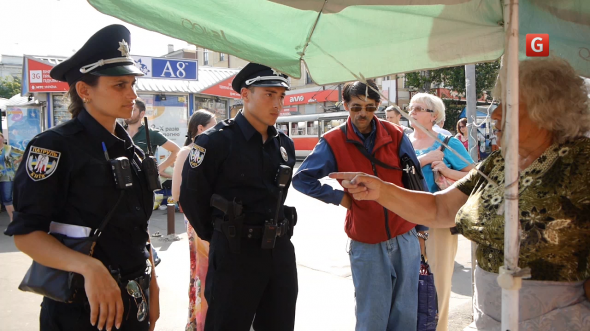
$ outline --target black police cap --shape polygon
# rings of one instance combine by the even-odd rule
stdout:
[[[235,92],[240,93],[242,87],[258,86],[265,87],[282,87],[290,90],[290,83],[287,75],[278,72],[267,66],[255,63],[249,63],[236,75],[232,82],[232,87]]]
[[[130,33],[128,29],[121,25],[116,24],[105,27],[97,32],[72,56],[56,66],[50,72],[50,76],[54,79],[60,81],[66,81],[69,85],[73,85],[87,73],[100,76],[122,76],[127,75],[142,76],[143,74],[134,64],[134,60],[129,56],[130,38]]]

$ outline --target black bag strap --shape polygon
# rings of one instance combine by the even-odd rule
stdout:
[[[445,144],[446,145],[448,145],[449,142],[452,137],[451,136],[447,136],[443,141],[443,144],[441,148],[441,153],[442,151],[443,153],[446,148]]]
[[[369,153],[364,147],[357,144],[354,144],[355,147],[367,158],[372,162],[384,168],[394,170],[404,170],[401,168],[389,165],[379,160]]]
[[[93,237],[93,241],[96,241],[101,234],[112,217],[115,211],[122,200],[123,196],[124,196],[125,192],[124,190],[121,190],[117,201],[114,206],[105,217],[100,227],[96,230],[95,231],[92,237]]]

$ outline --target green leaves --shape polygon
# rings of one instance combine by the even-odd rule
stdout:
[[[16,78],[12,78],[7,77],[0,79],[0,97],[8,99],[17,94],[21,94],[21,83],[20,79]]]
[[[459,66],[409,73],[406,74],[406,85],[415,88],[421,92],[432,93],[433,87],[435,85],[457,92],[459,96],[465,96],[465,73],[464,66]],[[500,66],[500,59],[493,62],[479,63],[475,64],[476,76],[476,94],[478,99],[484,95],[484,91],[489,97],[491,89],[494,87]],[[454,96],[447,96],[451,98]]]

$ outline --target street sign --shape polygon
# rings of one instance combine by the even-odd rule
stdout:
[[[146,78],[159,78],[168,79],[191,80],[198,80],[198,60],[180,59],[160,58],[156,58],[140,56],[132,56],[135,62],[135,64],[144,74]]]

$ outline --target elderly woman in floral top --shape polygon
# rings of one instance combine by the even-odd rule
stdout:
[[[590,130],[590,101],[583,81],[566,61],[555,58],[521,61],[519,68],[520,81],[519,128],[519,180],[520,244],[519,267],[530,267],[532,278],[524,280],[520,293],[519,330],[590,330],[590,194],[590,139],[583,135]],[[501,151],[496,151],[478,165],[478,169],[499,184],[490,183],[475,170],[446,190],[434,194],[409,191],[365,174],[346,173],[332,174],[332,178],[344,179],[343,184],[358,200],[374,200],[411,222],[439,228],[455,226],[467,238],[477,243],[477,264],[475,280],[475,322],[467,329],[488,330],[499,330],[501,315],[501,290],[496,281],[499,268],[503,264],[504,236],[504,176],[505,162]],[[502,136],[502,107],[498,106],[493,115],[500,140]]]

